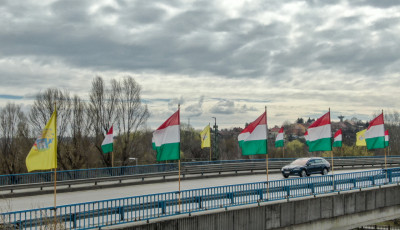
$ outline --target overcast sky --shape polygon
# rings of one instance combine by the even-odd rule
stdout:
[[[316,118],[327,112],[331,107],[333,121],[341,114],[349,119],[354,116],[364,120],[371,119],[373,113],[382,110],[390,111],[399,107],[400,63],[400,0],[322,0],[318,1],[280,0],[204,0],[200,1],[178,0],[95,0],[91,1],[77,0],[54,1],[50,0],[0,0],[0,107],[9,102],[22,103],[27,110],[33,102],[32,96],[50,87],[64,88],[86,99],[94,76],[100,76],[107,81],[128,75],[133,76],[142,87],[142,100],[148,105],[151,115],[148,121],[149,128],[155,129],[177,109],[177,103],[181,102],[181,120],[199,129],[215,121],[210,117],[216,117],[220,128],[241,127],[257,118],[267,105],[269,126],[280,125],[287,120],[293,122],[299,117]]]

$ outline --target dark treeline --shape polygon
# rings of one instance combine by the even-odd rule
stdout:
[[[149,114],[147,106],[143,104],[140,97],[141,88],[132,77],[126,77],[120,80],[114,79],[107,83],[100,77],[95,77],[89,92],[89,100],[84,100],[76,95],[71,95],[70,91],[51,88],[37,94],[33,104],[28,112],[23,112],[21,105],[9,103],[0,110],[0,174],[26,173],[25,159],[35,140],[49,119],[56,105],[58,114],[57,126],[58,144],[57,153],[59,170],[110,167],[112,162],[110,154],[103,154],[101,150],[101,144],[108,129],[114,124],[114,144],[115,166],[135,165],[136,161],[129,158],[136,158],[139,164],[151,164],[156,162],[156,154],[151,145],[152,131],[147,129],[146,124]],[[334,149],[334,156],[373,155],[383,155],[383,150],[366,151],[365,147],[359,147],[355,146],[357,132],[367,127],[369,123],[354,118],[341,122],[332,122],[332,133],[341,127],[343,131],[343,147]],[[329,156],[329,153],[309,153],[303,136],[306,129],[314,120],[299,118],[294,123],[284,122],[285,132],[285,157],[316,156]],[[218,131],[217,136],[217,153],[213,150],[212,159],[224,160],[265,158],[266,155],[242,156],[236,139],[243,128],[232,128]],[[199,131],[187,124],[181,123],[181,157],[183,161],[202,160],[208,160],[210,155],[209,148],[201,149]],[[389,130],[390,140],[390,155],[397,155],[399,151],[400,119],[399,113],[395,111],[385,112],[385,127]],[[274,143],[277,127],[270,129],[268,143],[269,158],[278,158],[283,156],[283,150],[274,148]],[[212,131],[212,145],[215,146],[215,135]]]

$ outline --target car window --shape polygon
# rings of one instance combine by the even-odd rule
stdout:
[[[316,163],[315,160],[309,160],[309,162],[308,163],[312,165]]]
[[[291,165],[301,165],[301,166],[306,164],[307,163],[307,159],[299,158],[301,159],[298,159],[292,162]]]
[[[322,159],[319,159],[315,160],[317,164],[323,164],[323,163]]]

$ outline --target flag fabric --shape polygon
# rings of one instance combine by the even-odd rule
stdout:
[[[366,146],[365,135],[365,133],[367,129],[365,129],[356,133],[356,146]]]
[[[332,149],[331,138],[332,137],[331,130],[330,111],[321,117],[309,126],[308,130],[309,144],[309,150],[310,152],[319,151],[331,151]]]
[[[242,155],[267,154],[267,130],[266,112],[265,112],[255,120],[255,121],[251,123],[239,134],[238,139],[239,145],[242,150]]]
[[[333,147],[342,147],[342,130],[340,129],[334,134],[334,138]]]
[[[211,142],[210,129],[210,125],[207,125],[200,134],[201,138],[201,147],[202,149],[206,147],[211,147]]]
[[[276,136],[275,147],[284,147],[284,127],[280,127],[282,128],[280,129],[278,135]]]
[[[174,160],[180,160],[180,112],[179,110],[170,117],[155,131],[153,133],[152,143],[153,147],[157,152],[157,161]]]
[[[383,113],[382,113],[370,122],[369,126],[365,134],[365,138],[367,147],[368,150],[373,149],[385,148],[385,137],[384,120]]]
[[[36,140],[33,146],[28,154],[26,158],[26,165],[28,172],[36,170],[42,170],[53,169],[57,168],[57,138],[56,129],[57,121],[56,123],[57,117],[57,113],[58,112],[54,111],[50,119],[47,123],[40,136]]]
[[[113,150],[113,126],[111,126],[111,127],[107,133],[105,138],[102,143],[101,147],[104,154],[107,153],[112,152]]]
[[[306,145],[309,146],[309,139],[308,132],[307,129],[304,135],[305,141],[306,141]]]
[[[385,132],[385,147],[388,147],[389,145],[389,133],[387,129]]]

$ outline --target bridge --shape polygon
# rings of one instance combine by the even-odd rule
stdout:
[[[169,221],[178,224],[180,220],[188,224],[192,220],[211,215],[228,215],[223,213],[237,213],[241,210],[255,209],[277,205],[283,205],[304,199],[310,200],[322,199],[328,197],[345,196],[344,192],[354,194],[359,192],[363,193],[376,190],[383,191],[389,186],[397,186],[400,175],[397,167],[386,170],[381,169],[332,175],[271,181],[266,184],[264,175],[258,175],[260,182],[192,189],[185,190],[180,193],[174,191],[148,195],[147,194],[101,201],[94,201],[77,204],[65,204],[57,207],[57,220],[66,228],[98,228],[118,224],[118,228],[123,228],[125,223],[130,225],[145,224],[149,226],[153,224],[165,224]],[[28,210],[19,210],[0,214],[0,222],[4,225],[15,227],[34,228],[49,222],[53,218],[54,208],[40,208]],[[287,221],[283,218],[279,216],[280,227],[300,225],[299,218]],[[217,176],[221,173],[217,171],[208,172]],[[308,212],[315,210],[315,206],[307,208]],[[235,182],[240,182],[239,176],[235,176]],[[304,218],[308,223],[316,220]],[[293,203],[293,210],[298,210],[297,206]],[[284,206],[279,206],[279,210],[286,210]],[[336,203],[331,203],[335,205],[334,211],[339,207]],[[234,216],[234,220],[240,220],[239,216]],[[228,164],[241,164],[236,161]],[[216,164],[211,167],[222,168]],[[346,212],[344,216],[348,216],[352,213]],[[398,195],[397,190],[390,191]],[[393,203],[388,203],[387,207],[391,207]],[[175,220],[165,220],[165,218],[172,218]],[[275,223],[272,228],[279,227]],[[287,213],[291,210],[287,210],[282,213]],[[321,216],[319,219],[328,219]],[[382,208],[378,206],[371,209]],[[268,221],[267,225],[274,222]],[[390,192],[384,192],[390,196]],[[264,209],[263,213],[269,213]],[[298,217],[294,213],[292,217]],[[135,226],[129,226],[130,230]],[[238,173],[233,170],[233,174]],[[250,170],[257,170],[246,168]]]

